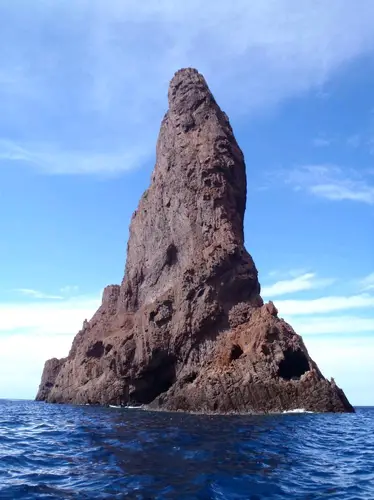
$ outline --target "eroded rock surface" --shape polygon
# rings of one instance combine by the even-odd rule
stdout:
[[[46,363],[37,399],[52,402],[104,404],[145,404],[155,408],[190,411],[235,412],[267,412],[303,408],[316,411],[353,411],[343,392],[332,382],[327,381],[309,356],[301,338],[280,318],[273,303],[263,305],[255,264],[244,247],[243,222],[246,200],[246,175],[243,155],[235,139],[228,119],[216,103],[203,77],[194,69],[185,69],[176,73],[169,86],[169,109],[163,120],[157,144],[157,157],[149,189],[144,193],[131,221],[125,273],[121,286],[111,285],[104,290],[102,306],[76,336],[68,357],[61,361],[51,360]]]

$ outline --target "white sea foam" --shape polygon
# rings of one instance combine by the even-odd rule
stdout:
[[[303,413],[313,413],[312,411],[308,411],[302,408],[298,409],[295,409],[283,411],[284,414],[289,414],[298,413],[296,414]]]
[[[117,405],[109,405],[110,408],[114,408],[131,409],[142,409],[142,407],[140,406],[133,406],[129,405],[125,406]]]

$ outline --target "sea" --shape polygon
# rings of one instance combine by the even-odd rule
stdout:
[[[180,500],[271,499],[324,499],[365,500],[374,499],[374,408],[357,408],[356,414],[314,414],[302,412],[261,416],[210,416],[148,411],[137,409],[84,406],[56,405],[30,401],[0,400],[0,499],[46,500],[51,499],[176,499]]]

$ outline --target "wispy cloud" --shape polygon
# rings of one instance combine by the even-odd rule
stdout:
[[[59,294],[48,293],[38,290],[27,288],[17,288],[12,291],[27,297],[32,299],[49,300],[61,300],[66,299],[69,297],[73,297],[78,295],[79,287],[75,285],[67,285],[59,289]]]
[[[37,290],[24,288],[19,288],[21,289],[15,289],[14,291],[22,295],[35,299],[44,299],[59,300],[63,299],[63,296],[59,295],[48,294]]]
[[[344,169],[340,167],[332,165],[309,165],[287,170],[284,170],[281,174],[287,184],[297,191],[299,190],[306,191],[313,195],[335,201],[347,200],[369,204],[374,204],[374,185],[368,173],[349,168]]]
[[[52,144],[24,144],[0,138],[0,162],[19,164],[25,166],[30,166],[42,172],[52,174],[102,174],[111,175],[138,167],[146,158],[144,151],[139,150],[135,147],[130,148],[127,152],[115,154],[111,153],[95,152],[92,148],[87,150],[67,150]]]
[[[282,280],[267,286],[262,286],[262,295],[265,297],[270,298],[284,295],[302,291],[325,287],[332,284],[335,280],[333,279],[318,279],[314,273],[306,273],[290,279]]]
[[[155,137],[166,106],[166,84],[176,69],[193,65],[203,72],[222,106],[234,118],[239,114],[255,114],[312,88],[320,89],[341,65],[371,51],[374,46],[374,7],[371,0],[361,0],[359,9],[348,2],[342,9],[340,0],[291,2],[287,0],[274,0],[270,2],[250,2],[243,0],[233,3],[192,0],[186,3],[169,0],[150,0],[143,4],[134,1],[77,0],[73,2],[23,2],[21,9],[9,1],[0,4],[0,43],[4,49],[0,57],[0,97],[3,107],[0,123],[3,140],[0,146],[1,160],[55,174],[98,174],[120,172],[138,165],[153,154]]]
[[[354,134],[350,136],[349,136],[346,141],[347,145],[352,148],[358,148],[360,145],[362,141],[360,134]]]
[[[281,315],[293,315],[291,316],[301,315],[320,314],[338,311],[368,308],[374,308],[374,296],[367,294],[359,294],[361,295],[345,296],[328,296],[314,299],[304,300],[299,300],[295,299],[289,300],[277,300],[275,303]]]
[[[295,268],[293,269],[286,269],[288,270],[280,269],[276,269],[272,270],[267,274],[267,278],[269,278],[281,280],[287,280],[291,278],[296,278],[305,274],[308,274],[308,271],[304,268]]]
[[[332,144],[332,139],[330,139],[323,137],[316,137],[318,138],[314,138],[312,142],[315,147],[327,147]]]
[[[364,278],[360,281],[360,285],[363,291],[365,291],[374,290],[374,272]]]
[[[328,334],[340,334],[356,335],[363,333],[370,333],[374,332],[374,317],[370,318],[346,315],[332,316],[299,316],[296,314],[289,313],[287,320],[288,320],[295,330],[301,335]]]
[[[15,333],[19,334],[40,335],[72,335],[77,333],[85,319],[90,319],[100,304],[100,296],[80,296],[69,299],[57,298],[62,299],[56,302],[52,301],[0,303],[0,333],[7,334]],[[47,300],[52,297],[32,290],[25,290],[27,295],[35,298]],[[56,356],[62,353],[56,352]]]
[[[68,295],[77,294],[79,290],[79,287],[76,285],[67,285],[61,288],[60,287],[60,292],[65,295]]]

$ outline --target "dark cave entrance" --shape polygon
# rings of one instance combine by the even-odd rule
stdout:
[[[231,347],[230,356],[230,361],[233,361],[238,359],[243,353],[243,352],[242,348],[238,345],[236,344]]]
[[[102,341],[98,341],[94,343],[94,344],[90,346],[86,352],[86,356],[91,357],[97,358],[101,358],[103,356],[105,348]]]
[[[305,373],[310,370],[308,361],[304,353],[300,350],[294,351],[289,349],[284,352],[284,358],[279,364],[278,372],[278,376],[286,380],[298,379]]]
[[[129,398],[131,403],[142,404],[150,404],[156,397],[165,392],[174,384],[176,380],[175,361],[174,356],[166,355],[160,353],[157,357],[153,359],[149,366],[143,373],[141,377],[134,381],[134,389],[131,393]]]
[[[169,245],[166,252],[166,262],[165,260],[166,265],[170,266],[174,265],[177,261],[177,257],[178,251],[175,245],[173,243]]]

